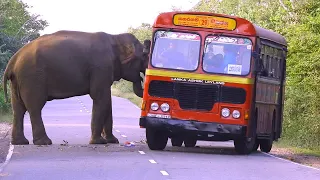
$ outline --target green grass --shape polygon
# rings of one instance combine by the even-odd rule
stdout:
[[[12,118],[13,118],[12,114],[8,113],[1,113],[0,116],[0,123],[7,123],[11,124],[12,122]]]
[[[119,82],[114,83],[111,89],[112,91],[112,95],[114,96],[121,97],[127,99],[140,108],[142,103],[142,98],[139,97],[134,94],[132,88],[132,83],[124,80],[120,80]]]
[[[317,147],[313,149],[308,148],[300,147],[293,145],[292,144],[291,140],[283,139],[282,139],[277,142],[274,142],[274,147],[279,148],[283,148],[291,150],[293,153],[298,154],[312,156],[320,157],[320,149]]]

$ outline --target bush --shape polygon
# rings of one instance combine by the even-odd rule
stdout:
[[[137,96],[133,93],[132,84],[131,82],[122,79],[119,81],[114,83],[112,87],[112,95],[119,97],[121,97],[129,100],[140,108],[142,103],[142,98],[141,98]]]

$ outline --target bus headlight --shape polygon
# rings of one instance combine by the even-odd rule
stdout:
[[[152,109],[150,110],[156,111],[160,108],[159,107],[158,103],[154,102],[152,103],[150,108]]]
[[[227,108],[223,108],[221,111],[221,115],[226,118],[227,117],[230,115],[230,110]]]
[[[240,112],[238,110],[234,110],[232,113],[233,118],[238,119],[240,116]]]
[[[164,112],[168,112],[170,109],[170,108],[169,104],[165,103],[164,102],[161,106],[161,110]]]

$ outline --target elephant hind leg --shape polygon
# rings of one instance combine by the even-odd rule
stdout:
[[[46,133],[41,114],[42,109],[46,103],[47,97],[45,92],[43,86],[34,86],[36,87],[29,88],[25,91],[23,91],[22,97],[25,103],[25,105],[30,115],[31,123],[32,124],[33,142],[34,145],[51,145],[52,143],[51,139],[49,139]]]
[[[13,117],[12,134],[11,144],[16,145],[25,145],[29,144],[29,142],[26,138],[24,134],[24,129],[23,125],[24,121],[24,116],[26,112],[26,108],[22,100],[19,98],[17,86],[15,82],[13,81],[11,84],[11,89],[12,93],[11,100],[13,113]]]

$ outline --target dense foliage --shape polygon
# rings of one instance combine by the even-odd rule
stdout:
[[[10,105],[4,102],[2,83],[2,75],[9,60],[11,56],[21,48],[25,44],[40,36],[39,31],[43,30],[48,24],[45,20],[39,19],[39,15],[29,13],[28,10],[29,6],[21,1],[15,0],[0,0],[0,81],[1,85],[0,90],[0,113],[6,112],[10,109]]]

